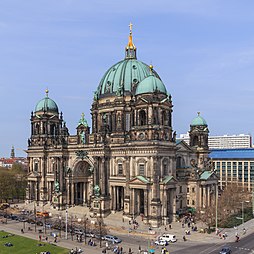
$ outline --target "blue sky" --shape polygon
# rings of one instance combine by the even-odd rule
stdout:
[[[254,71],[254,17],[253,13],[254,1],[250,0],[241,1],[233,0],[168,0],[146,1],[95,0],[91,1],[81,0],[0,0],[0,99],[1,103],[0,142],[0,157],[9,157],[12,144],[16,149],[16,155],[27,156],[22,150],[27,148],[27,140],[30,135],[30,115],[38,101],[44,97],[46,88],[49,88],[49,97],[55,100],[63,114],[71,134],[75,134],[75,129],[83,111],[90,123],[90,111],[93,95],[103,75],[110,66],[124,58],[124,48],[127,43],[129,30],[128,23],[133,22],[133,39],[138,51],[138,59],[148,64],[152,63],[172,96],[174,106],[173,125],[178,134],[187,132],[191,121],[199,110],[209,124],[210,134],[215,135],[249,133],[253,135],[254,121],[253,113]]]

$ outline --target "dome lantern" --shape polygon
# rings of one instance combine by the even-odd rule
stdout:
[[[132,37],[132,28],[133,24],[131,22],[129,26],[130,28],[130,32],[129,36],[128,45],[127,45],[125,50],[126,52],[125,58],[128,59],[137,59],[136,54],[136,48],[133,42]]]

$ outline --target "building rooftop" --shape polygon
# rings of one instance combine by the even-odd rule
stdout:
[[[241,148],[237,149],[213,149],[209,150],[211,151],[209,155],[211,159],[248,159],[253,158],[254,160],[254,148]]]

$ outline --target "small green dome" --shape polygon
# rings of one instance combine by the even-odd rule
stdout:
[[[137,87],[136,92],[135,94],[137,95],[147,93],[152,93],[156,91],[166,94],[167,94],[167,90],[166,90],[165,86],[161,80],[155,76],[151,74],[149,76],[140,82]]]
[[[46,90],[46,97],[38,102],[35,108],[35,112],[43,111],[46,112],[58,113],[58,107],[56,103],[51,99],[48,96],[48,90]]]
[[[105,74],[100,82],[99,86],[98,86],[96,94],[98,99],[104,95],[116,93],[121,92],[134,92],[133,89],[137,84],[146,78],[151,75],[150,67],[146,64],[133,58],[128,60],[127,58],[117,63],[110,68],[108,70]],[[158,74],[152,69],[152,73],[159,80],[160,78]]]
[[[207,126],[207,123],[204,118],[200,116],[200,113],[198,113],[198,116],[192,120],[191,125],[192,126]]]

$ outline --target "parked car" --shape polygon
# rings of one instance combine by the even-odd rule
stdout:
[[[105,235],[104,238],[106,241],[109,241],[113,243],[117,243],[117,244],[122,242],[122,240],[115,236],[111,235]]]
[[[18,216],[14,215],[11,215],[11,219],[14,220],[18,220]]]
[[[43,226],[43,222],[39,221],[38,221],[35,223],[39,226]]]
[[[161,246],[167,246],[168,244],[169,243],[165,240],[159,239],[155,241],[155,244]]]
[[[164,234],[158,238],[161,240],[164,240],[168,242],[172,242],[172,243],[177,241],[176,236],[171,234]]]
[[[223,247],[219,253],[220,254],[231,254],[231,250],[230,247]]]
[[[95,238],[97,239],[101,239],[104,240],[105,239],[103,235],[97,234],[95,234]]]
[[[1,203],[0,205],[0,209],[3,210],[10,207],[10,204],[8,203]]]
[[[40,211],[36,212],[36,216],[39,217],[44,217],[48,218],[49,216],[49,212],[43,211],[45,212],[38,212]]]
[[[74,229],[74,233],[79,235],[83,235],[83,230],[79,229],[75,228],[77,229]]]

